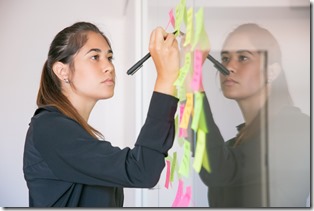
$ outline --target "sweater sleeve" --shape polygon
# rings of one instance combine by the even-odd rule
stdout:
[[[164,167],[164,159],[173,143],[174,137],[174,116],[176,111],[178,99],[161,93],[154,92],[151,101],[146,121],[142,128],[134,147],[132,149],[128,147],[122,149],[112,146],[110,142],[95,140],[74,121],[57,112],[48,112],[31,122],[33,134],[34,145],[41,155],[43,159],[48,165],[52,172],[58,179],[70,182],[94,185],[122,187],[137,187],[141,188],[152,187],[158,182],[161,173]]]
[[[237,177],[236,172],[237,163],[239,159],[237,157],[239,156],[236,150],[228,146],[228,142],[225,142],[221,134],[219,129],[214,120],[213,115],[207,98],[205,94],[203,105],[204,111],[205,113],[206,123],[208,127],[208,132],[206,135],[206,150],[209,161],[211,168],[211,172],[208,172],[206,169],[202,168],[199,175],[200,175],[202,181],[208,186],[224,185],[228,183],[232,183]]]

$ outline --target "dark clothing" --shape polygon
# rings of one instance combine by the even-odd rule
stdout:
[[[110,142],[103,140],[96,140],[89,134],[75,121],[67,117],[53,107],[45,107],[37,109],[30,123],[26,138],[24,154],[24,164],[23,169],[29,192],[29,206],[35,207],[123,207],[123,187],[150,188],[155,186],[165,165],[164,159],[167,155],[168,150],[172,147],[175,134],[174,117],[177,107],[178,98],[160,93],[154,92],[152,96],[146,120],[143,126],[133,149],[127,147],[122,149],[112,146]]]
[[[234,146],[236,137],[225,142],[214,120],[207,98],[205,96],[204,101],[204,109],[206,113],[206,120],[208,128],[208,132],[206,138],[206,148],[211,170],[210,174],[202,168],[200,174],[201,179],[208,187],[208,201],[210,207],[260,207],[264,206],[275,207],[304,207],[307,197],[310,192],[310,118],[306,115],[301,113],[298,108],[290,106],[280,110],[279,114],[271,116],[264,116],[260,113],[247,132],[242,138],[242,142],[238,146]],[[243,124],[237,127],[239,131],[245,125]]]

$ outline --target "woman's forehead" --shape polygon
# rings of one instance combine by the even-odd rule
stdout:
[[[111,49],[107,41],[101,34],[94,32],[88,32],[87,35],[87,41],[83,47],[84,48],[99,48],[105,50]]]
[[[223,46],[222,51],[235,51],[244,50],[255,51],[259,51],[262,49],[260,49],[254,44],[251,41],[247,35],[240,33],[241,34],[237,33],[239,34],[234,34],[228,37],[225,42]]]

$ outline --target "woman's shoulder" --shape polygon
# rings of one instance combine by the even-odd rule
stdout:
[[[286,106],[282,107],[276,116],[276,120],[277,119],[284,121],[293,120],[294,122],[297,121],[304,121],[306,122],[310,121],[310,116],[304,113],[299,107],[293,106]]]
[[[270,125],[277,130],[281,131],[285,131],[286,134],[293,133],[299,134],[302,133],[308,133],[310,129],[310,122],[311,124],[310,116],[302,112],[303,111],[299,108],[294,106],[285,106],[279,111],[277,115],[274,116],[270,122]],[[298,133],[295,132],[298,131]]]
[[[58,128],[71,125],[78,125],[77,122],[71,119],[58,110],[56,107],[52,106],[43,106],[38,108],[37,108],[31,120],[31,125],[35,125],[38,127],[42,128],[49,129],[49,127]]]

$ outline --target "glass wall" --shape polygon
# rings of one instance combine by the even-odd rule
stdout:
[[[190,144],[191,155],[187,177],[175,173],[168,187],[166,189],[167,166],[163,172],[158,185],[150,190],[142,190],[142,205],[146,207],[173,207],[180,188],[184,197],[191,189],[191,199],[187,206],[192,207],[300,207],[305,206],[310,192],[310,72],[310,6],[308,1],[226,1],[186,0],[186,9],[193,8],[194,14],[202,8],[204,12],[204,24],[210,43],[210,55],[229,69],[230,74],[225,76],[218,71],[210,60],[206,59],[202,67],[203,98],[203,106],[207,122],[208,132],[205,139],[207,156],[211,170],[207,172],[203,164],[200,173],[193,169],[194,157],[199,134],[189,129],[187,140]],[[157,26],[161,26],[171,33],[174,29],[169,23],[169,11],[179,4],[179,0],[164,0],[160,1],[143,1],[142,52],[144,56],[148,51],[149,33]],[[146,114],[155,76],[153,61],[149,59],[136,74],[142,84],[142,96],[143,114]],[[168,154],[172,162],[176,153],[177,169],[184,158],[184,145],[177,136],[173,147]],[[187,31],[184,23],[180,30]]]

